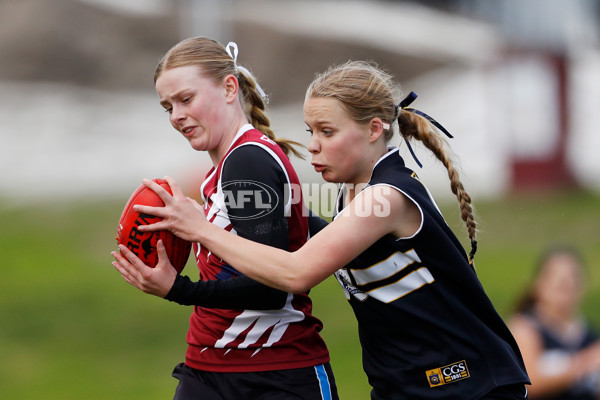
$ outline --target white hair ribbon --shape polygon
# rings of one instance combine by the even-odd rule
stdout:
[[[237,64],[238,48],[236,43],[234,42],[229,42],[226,47],[226,51],[231,58],[233,59],[236,70],[237,70]],[[232,51],[229,47],[233,48],[233,53]]]
[[[262,88],[258,83],[255,78],[248,69],[242,66],[237,66],[237,57],[239,52],[237,44],[234,42],[229,42],[226,47],[226,51],[231,58],[233,59],[234,65],[236,72],[241,71],[254,79],[256,85],[256,89],[257,89],[261,97],[268,103],[268,98],[266,94]]]

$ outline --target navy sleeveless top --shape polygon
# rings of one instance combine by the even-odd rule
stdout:
[[[406,168],[397,148],[393,148],[376,163],[368,186],[383,185],[399,191],[416,204],[422,216],[421,226],[412,237],[402,238],[385,235],[336,274],[358,320],[359,335],[363,351],[363,367],[373,388],[372,399],[477,399],[499,386],[529,382],[519,349],[509,330],[487,296],[462,246],[445,221],[432,197],[413,171]],[[340,213],[344,205],[342,186],[336,212]]]

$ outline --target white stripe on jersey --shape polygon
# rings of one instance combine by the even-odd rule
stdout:
[[[394,283],[366,292],[371,296],[385,303],[390,303],[414,291],[427,284],[431,284],[435,280],[428,269],[426,267],[422,267],[410,273],[398,281]]]
[[[398,251],[394,253],[389,257],[365,269],[352,269],[351,271],[355,281],[358,285],[363,285],[376,282],[390,277],[399,272],[408,266],[416,262],[420,262],[420,259],[414,250],[410,250],[409,252],[403,253]]]
[[[255,128],[250,124],[244,124],[238,131],[229,146],[226,153],[228,153],[231,148],[240,136],[241,136],[246,132]],[[210,175],[206,177],[200,188],[200,193],[203,201],[205,204],[208,200],[204,197],[205,187],[207,183],[211,180],[213,176],[217,173],[217,169],[215,168]]]
[[[365,292],[353,285],[350,278],[343,269],[336,272],[336,276],[344,289],[347,299],[351,294],[361,301],[365,300],[367,295],[385,303],[390,303],[412,292],[427,284],[434,282],[435,280],[429,270],[425,267],[421,267],[416,270],[406,275],[394,282],[384,286],[377,287],[369,291]],[[413,249],[405,253],[397,251],[387,258],[365,269],[351,269],[350,272],[354,281],[358,285],[364,285],[378,282],[391,277],[415,262],[421,262],[419,257]]]
[[[220,186],[219,185],[218,191],[210,196],[211,207],[208,211],[206,216],[207,220],[223,229],[230,230],[232,233],[237,234],[235,230],[230,226],[232,225],[229,217],[225,203],[225,199],[224,195]]]
[[[294,309],[291,304],[293,298],[293,294],[288,294],[287,300],[285,305],[282,309],[276,310],[244,310],[241,314],[236,317],[231,325],[223,334],[222,338],[217,341],[214,346],[216,348],[225,348],[226,345],[234,341],[245,331],[254,324],[252,328],[246,335],[245,340],[236,347],[240,348],[245,348],[257,342],[271,327],[273,328],[268,339],[261,347],[269,347],[274,343],[280,340],[289,325],[293,323],[302,321],[305,317],[303,312]]]

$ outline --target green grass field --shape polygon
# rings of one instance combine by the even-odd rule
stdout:
[[[182,360],[186,348],[185,337],[190,309],[141,293],[125,283],[111,265],[116,223],[126,198],[118,200],[21,206],[14,206],[0,200],[0,259],[2,264],[0,286],[0,395],[2,399],[84,399],[89,400],[112,399],[171,399],[176,382],[170,375],[173,366]],[[501,314],[508,317],[513,303],[528,281],[536,256],[546,244],[557,242],[573,243],[582,249],[591,267],[584,310],[596,325],[600,327],[600,316],[597,306],[600,302],[600,197],[593,193],[574,193],[522,196],[491,202],[476,202],[481,230],[476,264],[481,281]],[[313,290],[314,312],[325,324],[323,335],[328,342],[341,398],[347,400],[369,398],[369,388],[361,366],[355,320],[338,284],[331,277]],[[466,238],[455,203],[442,205],[447,220],[461,239]],[[194,276],[193,266],[184,272]]]

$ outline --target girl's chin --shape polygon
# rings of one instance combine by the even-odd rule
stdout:
[[[199,151],[205,151],[209,150],[206,145],[207,144],[202,141],[199,141],[192,139],[190,140],[189,141],[190,145],[194,150]]]
[[[340,183],[343,181],[329,171],[325,171],[320,174],[325,181],[333,183]]]

